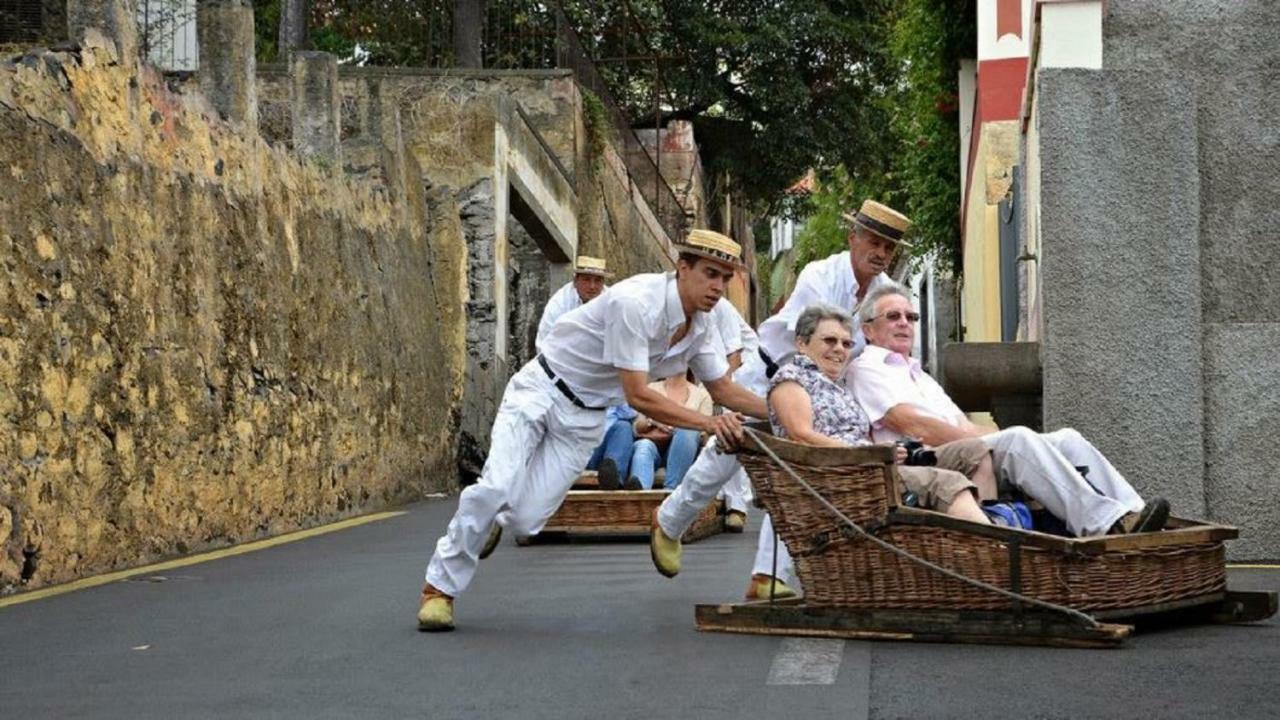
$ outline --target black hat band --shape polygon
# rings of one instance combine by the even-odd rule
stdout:
[[[891,226],[874,219],[859,211],[855,217],[856,222],[864,226],[868,229],[895,241],[901,240],[904,234],[902,230]]]

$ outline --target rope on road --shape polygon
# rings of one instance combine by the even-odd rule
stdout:
[[[976,587],[1022,602],[1065,614],[1078,620],[1090,627],[1100,627],[1098,621],[1091,616],[1078,610],[1021,594],[969,577],[914,555],[868,532],[834,506],[796,472],[759,438],[761,433],[749,427],[744,427],[745,432],[769,457],[776,464],[794,479],[826,509],[864,538],[890,552],[952,578]]]

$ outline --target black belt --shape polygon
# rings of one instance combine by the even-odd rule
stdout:
[[[770,380],[775,375],[779,368],[779,367],[773,360],[763,347],[759,347],[758,352],[762,360],[765,364],[766,376]]]
[[[569,387],[563,380],[557,377],[545,359],[542,355],[538,355],[537,360],[539,364],[546,373],[549,378],[554,381],[556,387],[571,403],[583,409],[595,411],[602,411],[607,408],[601,407],[594,407],[586,405]]]

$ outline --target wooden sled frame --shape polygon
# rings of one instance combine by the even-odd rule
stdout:
[[[1232,624],[1260,622],[1277,613],[1277,592],[1247,592],[1229,591],[1205,597],[1113,613],[1097,613],[1098,626],[1089,626],[1066,615],[1038,610],[1031,612],[825,608],[807,606],[802,599],[696,605],[695,618],[698,631],[781,636],[820,637],[865,640],[884,640],[1092,648],[1118,648],[1141,624]]]

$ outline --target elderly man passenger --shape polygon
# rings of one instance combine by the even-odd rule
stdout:
[[[854,397],[844,386],[844,378],[853,350],[853,320],[849,314],[834,306],[812,305],[800,314],[795,327],[797,353],[774,374],[768,398],[771,424],[776,435],[810,445],[842,447],[872,444],[870,422]],[[979,505],[979,488],[966,474],[980,479],[989,496],[994,496],[995,484],[988,449],[979,439],[962,439],[936,448],[940,467],[901,466],[907,452],[899,446],[897,456],[898,472],[908,490],[915,492],[925,506],[968,521],[986,524],[990,521]]]
[[[871,421],[876,441],[893,441],[905,436],[916,438],[935,446],[967,438],[980,438],[992,450],[995,467],[1023,492],[1041,503],[1077,536],[1162,530],[1170,508],[1162,497],[1145,502],[1115,467],[1095,447],[1072,428],[1044,434],[1020,426],[997,430],[975,426],[911,355],[918,315],[906,290],[895,284],[873,290],[858,312],[869,345],[854,363],[853,389]],[[1087,481],[1076,466],[1088,467]]]

